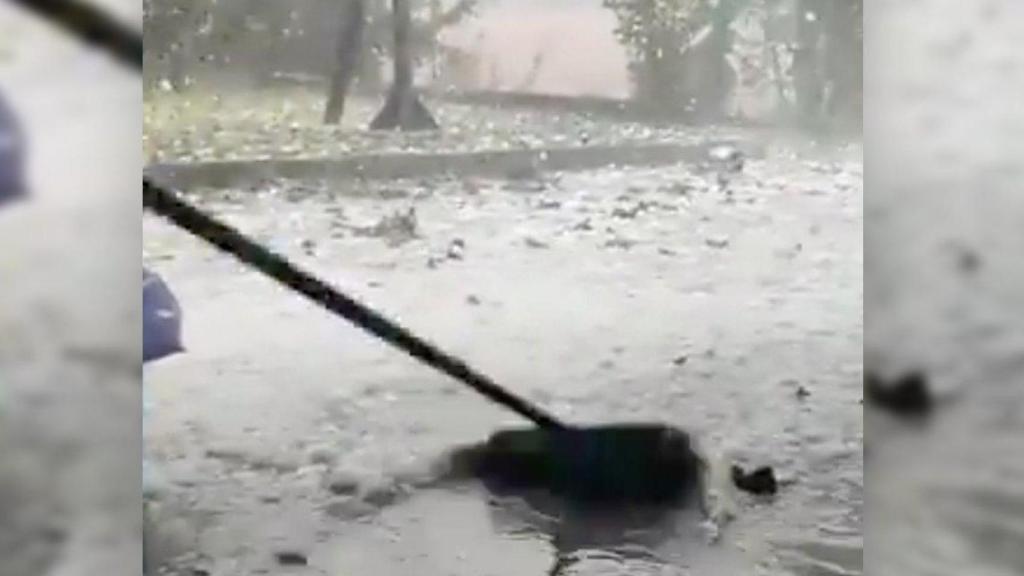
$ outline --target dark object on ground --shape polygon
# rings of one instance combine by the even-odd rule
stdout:
[[[767,466],[760,467],[749,473],[745,472],[738,464],[731,467],[731,478],[735,486],[739,489],[755,495],[772,495],[776,494],[778,489],[777,482],[772,469]]]
[[[305,554],[294,551],[280,551],[275,553],[275,558],[279,565],[286,566],[304,566],[308,565],[308,560]]]
[[[497,493],[522,490],[541,489],[575,502],[591,505],[633,503],[685,503],[700,491],[703,463],[692,449],[689,436],[684,431],[658,424],[618,424],[551,431],[536,428],[510,429],[496,432],[484,443],[463,448],[451,455],[449,476],[453,478],[473,477],[482,480],[489,489]]]
[[[707,151],[708,161],[711,168],[719,172],[730,173],[737,173],[743,170],[746,158],[743,152],[737,147],[731,144],[720,144],[709,147]]]
[[[958,268],[963,274],[970,275],[977,273],[981,266],[981,257],[977,252],[969,248],[964,247],[959,250],[957,258],[957,264]]]
[[[911,371],[892,381],[885,381],[875,373],[868,371],[865,376],[864,387],[865,396],[869,404],[886,411],[895,416],[906,418],[920,418],[930,415],[934,407],[934,399],[925,375],[919,371]]]
[[[14,113],[0,94],[0,208],[23,198],[28,194],[25,179],[24,134],[21,125]]]
[[[506,489],[546,489],[569,500],[593,505],[633,503],[686,503],[696,495],[705,512],[703,476],[708,468],[691,446],[690,438],[685,432],[660,424],[626,424],[571,428],[527,401],[510,393],[457,358],[450,356],[369,308],[335,290],[321,280],[296,268],[293,264],[144,178],[144,205],[190,233],[201,238],[352,323],[436,369],[475,389],[487,398],[533,421],[539,428],[499,431],[483,444],[455,452],[450,463],[451,478],[479,477],[494,493]]]
[[[329,491],[333,494],[341,496],[350,496],[356,493],[359,489],[359,482],[357,478],[345,475],[338,474],[328,480],[327,486]]]
[[[422,103],[414,88],[413,68],[410,42],[411,18],[409,0],[392,0],[394,23],[394,79],[384,106],[371,123],[370,128],[374,130],[395,129],[412,131],[437,129],[438,125],[430,113]]]

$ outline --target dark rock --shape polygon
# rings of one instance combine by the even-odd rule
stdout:
[[[667,187],[665,191],[669,193],[685,197],[689,196],[694,190],[693,186],[687,183],[674,183]]]
[[[981,258],[975,251],[965,248],[960,250],[957,259],[957,266],[961,273],[969,275],[977,272],[981,265]]]
[[[571,230],[578,231],[593,231],[593,226],[590,218],[586,218],[573,226]]]
[[[453,260],[460,260],[463,258],[463,254],[465,250],[465,242],[459,238],[451,240],[446,252],[446,258]]]
[[[468,304],[476,306],[481,304],[481,302],[480,298],[474,295],[471,295],[467,296],[466,301]]]
[[[308,558],[304,553],[290,550],[285,550],[281,551],[275,552],[275,558],[279,565],[284,566],[304,566],[308,565]]]
[[[535,249],[545,249],[550,248],[548,244],[542,241],[536,239],[532,237],[524,237],[524,243],[527,247]]]
[[[614,218],[627,219],[635,219],[644,209],[643,205],[639,203],[629,207],[615,207],[610,215]]]
[[[604,247],[624,250],[628,250],[636,245],[636,242],[630,239],[618,236],[606,240]]]
[[[797,398],[802,400],[810,396],[810,391],[803,386],[799,386],[796,390],[795,394]]]
[[[865,374],[864,387],[865,397],[870,405],[902,418],[919,418],[928,416],[934,408],[934,399],[925,375],[919,371],[911,371],[891,381],[887,381],[875,373],[869,371]]]
[[[716,237],[710,237],[705,240],[705,244],[709,247],[717,249],[721,249],[727,247],[729,244],[729,238],[722,236]]]
[[[744,153],[733,145],[729,144],[719,144],[708,149],[707,154],[709,162],[713,167],[721,172],[733,173],[742,171],[745,161],[745,157]]]
[[[731,477],[735,486],[739,489],[754,495],[773,495],[777,493],[778,489],[778,484],[773,471],[771,467],[767,466],[760,467],[751,472],[747,473],[738,465],[731,466]]]
[[[309,463],[329,466],[333,466],[337,460],[337,452],[328,446],[313,446],[307,450],[307,459]]]
[[[352,227],[352,232],[358,236],[384,238],[389,246],[396,247],[413,240],[419,238],[418,223],[415,207],[411,207],[404,212],[396,212],[383,216],[374,226],[362,227]]]
[[[359,479],[351,475],[343,473],[337,472],[330,475],[327,481],[327,488],[332,494],[339,495],[351,495],[356,493],[360,486]]]
[[[673,364],[676,366],[682,366],[686,364],[688,360],[688,356],[686,355],[681,355],[673,359]]]
[[[408,190],[399,188],[386,187],[377,191],[377,195],[382,199],[387,200],[394,200],[407,198],[410,195]]]

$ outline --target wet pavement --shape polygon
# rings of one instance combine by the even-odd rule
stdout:
[[[171,283],[185,308],[186,354],[145,368],[145,387],[154,411],[146,417],[146,450],[166,479],[165,492],[153,506],[153,553],[191,552],[179,565],[220,574],[280,573],[341,574],[862,574],[862,166],[859,150],[790,152],[777,147],[725,181],[687,165],[553,174],[513,181],[453,178],[364,183],[274,182],[248,192],[198,191],[194,197],[211,210],[570,422],[663,421],[693,432],[712,459],[774,465],[783,484],[771,502],[737,495],[734,521],[711,543],[689,513],[580,515],[522,499],[493,497],[474,484],[394,496],[405,474],[423,471],[451,447],[484,439],[494,429],[521,421],[150,216],[144,222],[145,262]]]

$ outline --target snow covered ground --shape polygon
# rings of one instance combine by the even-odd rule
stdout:
[[[862,178],[859,148],[796,155],[776,147],[720,190],[716,177],[687,165],[546,175],[531,181],[460,179],[324,184],[279,181],[247,193],[198,191],[203,205],[572,422],[660,420],[692,430],[713,454],[775,465],[787,484],[775,503],[741,500],[739,515],[718,545],[662,525],[577,544],[575,571],[586,574],[820,573],[820,565],[861,573],[862,452],[861,386]],[[201,557],[189,561],[219,574],[276,571],[274,553],[291,549],[309,558],[309,573],[510,575],[542,572],[554,562],[551,539],[579,537],[580,527],[567,522],[554,529],[521,503],[493,502],[478,490],[425,492],[389,507],[384,496],[392,478],[425,466],[455,445],[479,440],[498,427],[519,421],[156,219],[144,221],[145,261],[166,277],[182,299],[188,353],[146,368],[146,385],[156,407],[147,424],[146,453],[162,466],[169,488],[156,513],[163,553],[196,548]],[[336,477],[352,479],[354,495],[336,495],[326,487]],[[407,215],[414,208],[414,225],[373,227],[390,215]]]

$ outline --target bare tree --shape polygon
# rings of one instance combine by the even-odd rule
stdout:
[[[365,0],[345,0],[340,13],[341,21],[337,45],[336,64],[334,71],[332,72],[324,118],[324,124],[338,124],[343,114],[345,102],[359,63],[361,54],[365,27]]]
[[[394,78],[384,106],[371,123],[370,129],[430,130],[439,128],[436,121],[420,100],[414,88],[413,67],[413,57],[410,43],[412,22],[409,0],[393,0],[394,38]]]
[[[536,82],[543,67],[545,60],[545,52],[542,50],[536,53],[532,61],[531,66],[523,79],[517,87],[515,91],[524,92],[529,91]]]

